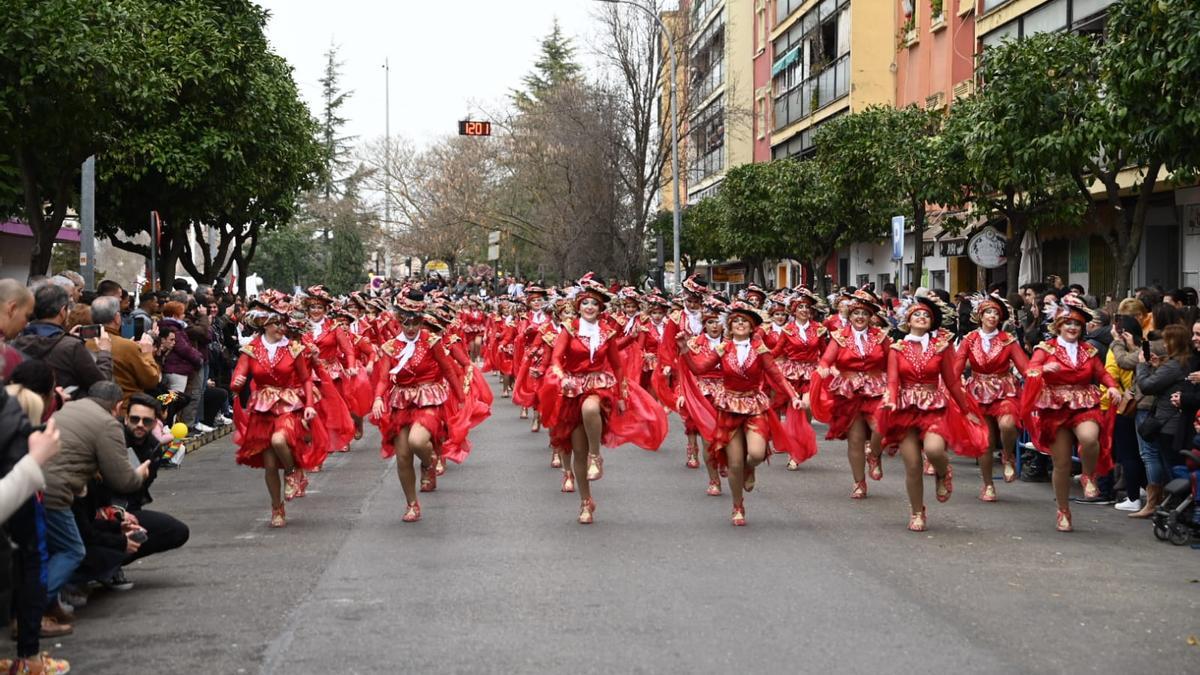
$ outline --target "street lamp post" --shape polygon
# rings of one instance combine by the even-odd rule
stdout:
[[[656,11],[632,0],[595,0],[611,4],[622,4],[637,8],[651,16],[658,25],[668,44],[670,70],[669,101],[672,116],[671,139],[672,180],[673,188],[673,241],[674,287],[676,291],[680,288],[681,280],[680,251],[681,212],[680,173],[678,150],[679,115],[677,101],[677,79],[678,75],[675,45],[670,32]]]

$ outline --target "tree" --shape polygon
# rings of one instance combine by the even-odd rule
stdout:
[[[31,275],[47,272],[53,243],[75,195],[74,187],[83,160],[103,150],[111,139],[119,135],[124,121],[138,118],[169,99],[175,85],[172,74],[159,66],[176,56],[173,33],[157,30],[162,23],[189,10],[185,7],[175,7],[146,0],[113,0],[105,3],[85,0],[11,0],[0,5],[0,91],[0,149],[19,175],[23,214],[34,235],[29,271]],[[0,173],[12,176],[11,169]]]
[[[1200,96],[1195,85],[1200,79],[1200,8],[1195,3],[1160,0],[1124,0],[1109,7],[1108,42],[1089,51],[1079,48],[1065,82],[1060,73],[1052,73],[1058,85],[1079,89],[1087,98],[1087,105],[1066,119],[1060,138],[1066,167],[1094,217],[1102,225],[1103,235],[1117,263],[1116,298],[1128,293],[1132,268],[1138,256],[1149,207],[1159,181],[1174,182],[1200,168]],[[1093,182],[1099,185],[1106,211],[1101,211],[1092,199]]]
[[[961,193],[954,201],[969,205],[970,216],[978,221],[1001,217],[1009,225],[1006,249],[1008,289],[1017,289],[1022,252],[1021,246],[1025,233],[1053,223],[1078,222],[1084,207],[1057,156],[1060,145],[1055,141],[1062,127],[1064,112],[1080,105],[1076,90],[1049,76],[1072,72],[1073,53],[1089,47],[1076,37],[1063,42],[1056,35],[1040,34],[1017,41],[1007,41],[988,49],[979,72],[983,84],[974,96],[957,102],[951,110],[944,129],[948,165],[955,169]]]
[[[724,246],[723,231],[727,226],[724,204],[718,196],[714,195],[705,198],[689,206],[683,211],[680,242],[681,256],[681,264],[684,268],[684,277],[692,274],[700,261],[706,260],[713,261],[726,259],[730,256]],[[660,211],[651,224],[651,231],[669,239],[673,233],[673,213],[669,211]]]
[[[789,170],[797,162],[787,161],[746,164],[731,168],[726,174],[719,196],[724,206],[725,226],[721,231],[722,246],[730,255],[742,259],[750,269],[750,282],[762,282],[762,266],[765,260],[777,257],[789,244],[793,232],[789,230],[784,205],[793,198],[788,193],[803,189]]]
[[[524,90],[514,90],[512,94],[513,101],[519,109],[526,109],[541,101],[545,95],[561,85],[578,80],[582,68],[575,59],[575,49],[571,40],[563,35],[557,19],[555,19],[550,34],[543,39],[541,46],[541,55],[535,63],[534,70],[522,79]]]
[[[816,154],[810,161],[818,164],[806,177],[817,193],[811,198],[815,215],[810,227],[803,234],[811,239],[812,252],[811,267],[823,292],[829,291],[824,274],[829,259],[840,246],[866,241],[880,241],[888,236],[890,220],[903,206],[880,172],[873,169],[873,163],[878,162],[878,147],[863,140],[871,131],[864,128],[864,118],[853,115],[842,115],[822,123],[815,136]]]
[[[324,164],[317,186],[326,200],[332,198],[339,180],[339,175],[345,172],[351,164],[349,156],[351,143],[355,137],[341,135],[341,130],[348,119],[340,116],[341,109],[352,92],[341,90],[339,84],[343,62],[337,60],[339,47],[332,44],[326,54],[326,64],[323,77],[319,81],[322,88],[322,112],[320,120],[320,142],[323,150]]]
[[[180,37],[181,45],[161,66],[177,85],[167,104],[156,108],[150,113],[125,119],[120,132],[98,158],[97,229],[117,246],[149,257],[149,247],[134,239],[143,234],[149,212],[157,209],[165,222],[159,249],[158,278],[173,278],[178,263],[205,284],[227,273],[236,262],[242,268],[253,259],[257,234],[291,221],[301,193],[311,185],[323,162],[316,123],[299,97],[288,63],[270,51],[264,32],[266,12],[248,0],[226,0],[220,4],[191,0],[159,13],[158,30]],[[209,242],[210,227],[218,241]]]
[[[266,287],[289,290],[296,286],[304,287],[316,282],[316,276],[321,268],[316,256],[314,243],[315,233],[304,225],[277,229],[263,236],[260,243],[261,253],[257,258],[254,270],[262,279]]]

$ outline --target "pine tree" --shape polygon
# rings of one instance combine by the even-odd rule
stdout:
[[[325,162],[318,186],[319,193],[326,199],[330,199],[336,192],[341,175],[351,163],[348,157],[354,136],[341,136],[340,132],[347,119],[339,115],[341,109],[352,92],[342,91],[339,85],[342,62],[337,59],[339,47],[333,43],[325,54],[327,59],[324,75],[319,81],[322,87],[322,101],[323,105],[319,135],[319,140],[325,152]]]
[[[527,109],[543,99],[547,93],[562,84],[577,80],[582,69],[579,63],[575,61],[575,49],[571,39],[564,36],[556,18],[551,33],[542,40],[541,55],[534,65],[534,70],[523,78],[524,91],[513,91],[512,98],[519,108]]]

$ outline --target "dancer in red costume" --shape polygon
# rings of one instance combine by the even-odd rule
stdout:
[[[502,390],[502,397],[506,398],[511,395],[514,379],[514,360],[519,322],[518,313],[523,310],[523,304],[518,301],[514,300],[500,303],[500,318],[492,328],[496,333],[494,345],[494,359],[495,369],[501,374]]]
[[[1080,479],[1085,498],[1093,499],[1100,494],[1094,476],[1106,474],[1112,468],[1111,449],[1113,414],[1120,406],[1123,396],[1117,384],[1105,369],[1103,360],[1098,357],[1096,348],[1083,341],[1083,330],[1094,314],[1077,295],[1070,293],[1063,297],[1060,304],[1046,304],[1045,317],[1052,318],[1051,331],[1057,336],[1036,346],[1030,362],[1021,401],[1022,416],[1038,450],[1044,452],[1050,451],[1053,461],[1053,483],[1057,504],[1056,526],[1058,531],[1069,532],[1073,530],[1069,501],[1073,447],[1077,446],[1082,468]],[[1110,401],[1115,402],[1106,413],[1100,410],[1101,390],[1097,385],[1106,389]]]
[[[370,411],[371,395],[370,384],[365,372],[360,371],[358,365],[358,351],[355,347],[348,332],[329,315],[329,309],[334,303],[334,299],[324,285],[314,285],[306,290],[305,305],[309,324],[303,338],[306,344],[312,345],[321,368],[321,376],[327,377],[353,417],[353,438],[361,437],[362,420]],[[337,452],[349,451],[349,438],[343,439],[338,429],[338,443],[332,449]]]
[[[572,448],[575,481],[582,500],[578,519],[581,524],[592,524],[596,505],[591,493],[591,482],[603,477],[603,459],[600,454],[600,446],[614,447],[629,442],[648,450],[656,450],[665,438],[667,427],[665,415],[661,406],[634,382],[627,381],[617,344],[618,331],[614,323],[602,317],[603,306],[610,300],[609,292],[589,274],[579,281],[580,289],[574,300],[579,316],[566,324],[556,338],[551,358],[550,372],[540,392],[543,416],[556,447],[569,442]]]
[[[891,342],[886,331],[872,324],[872,318],[880,313],[879,301],[868,289],[860,289],[852,294],[849,306],[850,326],[831,333],[829,344],[818,366],[809,394],[814,417],[829,424],[827,439],[846,439],[848,443],[848,456],[854,482],[851,499],[867,498],[865,463],[871,459],[871,478],[877,480],[882,479],[882,468],[878,457],[865,451],[869,437],[873,448],[881,448],[875,426],[875,413],[886,390],[886,373],[888,352]]]
[[[784,332],[791,321],[788,309],[788,299],[781,294],[777,293],[771,297],[771,305],[769,311],[769,321],[761,331],[761,336],[768,349],[774,350],[779,343]]]
[[[936,499],[942,503],[949,499],[953,490],[953,473],[947,453],[948,447],[965,456],[977,457],[988,450],[987,432],[975,409],[964,395],[954,362],[955,358],[951,332],[944,330],[934,332],[953,311],[935,298],[918,297],[906,310],[900,331],[907,333],[903,339],[892,344],[888,358],[888,392],[878,414],[878,427],[883,438],[883,448],[899,445],[906,469],[906,487],[910,504],[909,530],[919,532],[927,529],[927,516],[923,498],[923,452],[936,471]]]
[[[550,361],[555,343],[565,324],[570,323],[576,316],[573,302],[561,297],[553,303],[550,320],[539,327],[535,345],[531,350],[532,355],[528,360],[528,366],[525,388],[530,389],[534,392],[535,404],[539,405],[538,394],[545,381],[545,376],[550,367]],[[551,467],[562,470],[561,492],[570,493],[575,492],[575,479],[572,464],[572,450],[570,438],[557,438],[551,433],[549,442],[551,451]]]
[[[785,325],[772,352],[780,369],[795,391],[803,396],[809,393],[812,376],[829,343],[829,331],[824,325],[818,322],[820,313],[825,309],[820,297],[802,285],[794,289],[794,294],[787,305],[794,320]],[[789,459],[787,470],[799,470],[799,463],[794,459]]]
[[[545,310],[547,291],[533,284],[525,289],[529,310],[528,314],[519,321],[515,340],[513,389],[511,393],[514,402],[522,407],[520,419],[528,419],[532,408],[531,432],[535,433],[540,431],[540,421],[536,404],[536,389],[527,385],[519,394],[518,390],[521,380],[527,380],[529,352],[532,348],[544,352],[538,342],[538,337],[541,327],[550,321],[549,315]]]
[[[719,362],[723,386],[714,394],[715,412],[704,409],[703,399],[685,392],[686,404],[704,431],[710,457],[720,465],[728,465],[730,489],[733,501],[732,524],[739,527],[746,524],[743,491],[752,491],[755,486],[755,467],[767,459],[770,442],[780,446],[816,442],[809,427],[806,439],[803,430],[785,427],[771,408],[768,387],[786,393],[793,410],[800,412],[804,405],[801,396],[795,392],[779,370],[769,350],[753,332],[763,321],[760,311],[747,303],[735,302],[730,305],[728,319],[729,337],[714,349],[692,350],[698,342],[680,339],[679,345],[689,368],[696,374],[708,373]],[[803,415],[794,415],[790,421],[805,420]]]
[[[683,309],[672,314],[660,341],[658,357],[659,370],[652,379],[659,400],[669,405],[678,400],[681,394],[676,372],[687,365],[680,363],[680,354],[677,344],[678,337],[691,338],[704,333],[702,312],[704,301],[709,295],[706,281],[695,274],[682,281],[684,292]],[[687,442],[686,467],[694,469],[699,468],[699,430],[688,416],[686,410],[676,408],[684,423]]]
[[[465,442],[466,429],[451,425],[449,405],[452,399],[461,400],[463,386],[440,339],[423,327],[425,305],[421,294],[413,293],[397,300],[397,313],[401,328],[400,334],[380,346],[381,355],[377,367],[381,373],[376,386],[372,418],[379,427],[382,437],[381,457],[396,456],[398,476],[408,504],[402,521],[415,522],[421,518],[421,507],[417,498],[416,476],[413,464],[414,456],[420,460],[422,474],[420,490],[427,493],[436,489],[436,462],[433,445],[439,444],[448,451],[454,451],[453,445]]]
[[[244,323],[258,334],[241,351],[239,360],[231,377],[231,389],[237,395],[249,384],[251,393],[245,408],[240,404],[240,397],[235,396],[235,443],[238,447],[236,463],[263,469],[271,502],[270,526],[278,528],[286,526],[285,499],[291,500],[306,481],[302,470],[316,468],[324,459],[324,453],[314,450],[312,425],[316,422],[317,412],[313,404],[313,381],[307,365],[306,349],[301,342],[290,340],[283,334],[289,308],[276,294],[263,293],[244,317]]]
[[[641,340],[642,366],[639,381],[640,385],[649,392],[656,395],[652,383],[653,376],[658,366],[658,355],[667,324],[666,317],[670,304],[666,299],[657,294],[653,293],[645,297],[647,308],[646,316],[642,319],[640,334]]]
[[[839,293],[833,301],[836,312],[825,319],[823,323],[827,330],[832,334],[839,332],[850,327],[851,322],[850,319],[851,309],[854,304],[853,294]]]
[[[702,312],[704,331],[701,335],[685,338],[681,352],[695,355],[691,362],[711,363],[707,369],[695,371],[690,363],[679,369],[678,376],[687,382],[681,388],[681,394],[676,406],[682,410],[687,409],[685,392],[691,389],[693,378],[700,395],[715,409],[717,398],[723,388],[723,376],[719,357],[721,346],[725,339],[725,327],[722,322],[722,317],[729,308],[725,303],[713,296],[705,300]],[[705,464],[708,475],[707,495],[720,497],[722,476],[715,452],[705,452]],[[695,418],[689,414],[689,419]]]
[[[475,363],[480,363],[486,327],[486,316],[481,302],[478,298],[472,297],[466,300],[466,308],[458,315],[463,325],[464,336],[469,344],[469,356]]]
[[[974,310],[970,319],[980,327],[965,336],[959,346],[956,359],[956,371],[961,377],[968,365],[971,373],[964,382],[965,392],[978,406],[994,440],[999,442],[1002,454],[1003,478],[1006,483],[1014,482],[1017,477],[1014,455],[1020,417],[1018,375],[1023,376],[1028,367],[1028,358],[1013,335],[1002,330],[1012,316],[1012,311],[1006,300],[997,295],[973,297]],[[978,499],[994,503],[997,499],[993,476],[993,454],[989,451],[978,458],[983,483]]]
[[[756,309],[761,311],[764,307],[767,297],[766,292],[760,287],[754,284],[749,284],[744,292],[746,302]]]

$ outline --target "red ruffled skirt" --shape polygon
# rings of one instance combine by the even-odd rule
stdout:
[[[234,442],[238,447],[235,458],[238,464],[258,468],[264,468],[263,453],[269,449],[273,435],[279,432],[284,434],[296,465],[305,470],[310,470],[322,464],[328,453],[328,442],[313,442],[327,437],[328,433],[319,416],[307,425],[303,420],[303,404],[296,390],[265,387],[252,392],[248,404],[249,408],[243,408],[239,397],[234,397]]]
[[[550,373],[545,376],[539,394],[541,419],[549,431],[551,447],[562,449],[571,449],[571,435],[574,429],[582,424],[582,404],[588,397],[597,396],[600,401],[604,432],[601,441],[604,446],[611,448],[630,443],[647,450],[656,451],[667,435],[668,427],[666,416],[661,405],[647,392],[635,383],[627,381],[628,393],[625,413],[617,410],[616,378],[605,370],[590,373],[568,374],[562,378]]]
[[[1050,455],[1059,428],[1072,429],[1085,422],[1095,422],[1100,426],[1098,458],[1095,475],[1104,475],[1113,469],[1112,444],[1116,408],[1103,411],[1099,409],[1100,393],[1096,386],[1047,386],[1043,377],[1038,376],[1027,379],[1021,395],[1022,418],[1036,449],[1044,454]]]

